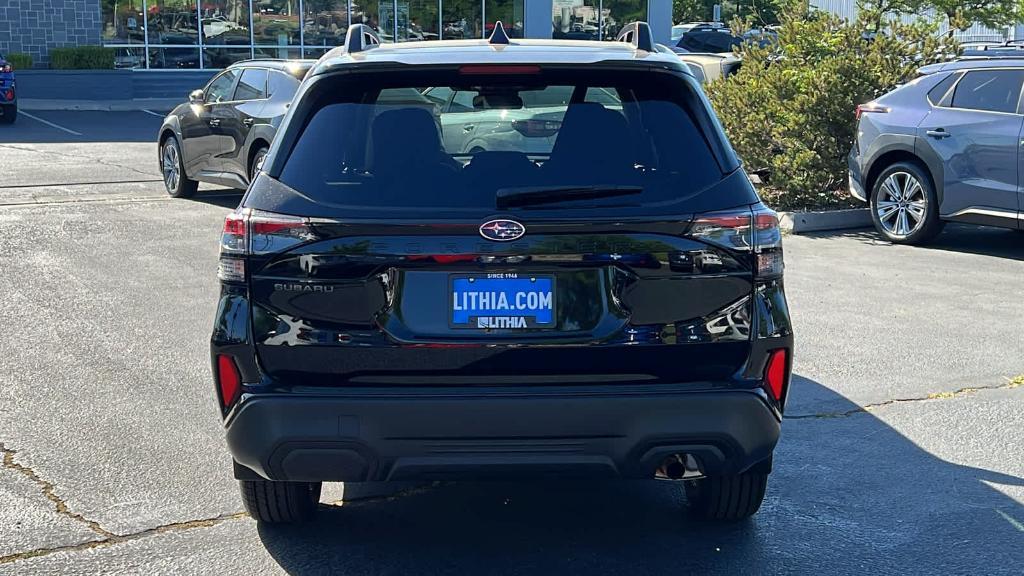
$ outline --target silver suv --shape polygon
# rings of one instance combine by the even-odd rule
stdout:
[[[859,121],[857,136],[848,160],[851,195],[870,204],[873,220],[878,231],[891,242],[913,244],[925,242],[937,235],[946,220],[1017,229],[1023,228],[1024,181],[1018,171],[1024,166],[1024,133],[1024,105],[1021,101],[1021,90],[1024,83],[1024,59],[991,59],[987,60],[964,60],[922,67],[916,79],[879,98],[856,108]]]

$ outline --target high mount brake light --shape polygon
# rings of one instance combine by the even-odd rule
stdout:
[[[541,70],[540,66],[530,65],[464,65],[459,68],[459,73],[463,75],[526,75],[539,74]]]

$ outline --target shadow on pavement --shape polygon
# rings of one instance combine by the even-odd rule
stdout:
[[[192,197],[186,200],[200,203],[232,209],[236,208],[240,203],[245,191],[225,188],[205,191],[207,190],[201,190]]]
[[[259,535],[267,551],[289,574],[424,574],[447,573],[488,574],[712,574],[795,573],[818,574],[1017,574],[1024,557],[1024,532],[1010,521],[1024,522],[1024,507],[987,483],[1024,486],[1024,479],[951,463],[926,452],[878,418],[812,380],[800,377],[794,385],[794,396],[809,395],[840,408],[834,413],[787,419],[764,506],[752,520],[732,525],[702,522],[688,516],[679,486],[653,481],[614,482],[454,483],[414,489],[390,498],[357,499],[365,486],[348,485],[344,506],[322,506],[317,521],[300,527],[259,526]]]
[[[938,250],[991,256],[1019,260],[1024,260],[1024,234],[1019,231],[991,227],[962,224],[947,223],[942,233],[927,245],[916,247],[925,250]],[[855,239],[864,243],[887,247],[892,245],[871,228],[830,232],[819,232],[803,234],[801,236],[813,239],[839,237]]]

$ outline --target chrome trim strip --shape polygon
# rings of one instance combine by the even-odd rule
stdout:
[[[951,218],[964,215],[980,215],[1000,218],[1017,219],[1024,220],[1024,213],[1001,209],[989,208],[983,208],[969,207],[944,217]]]

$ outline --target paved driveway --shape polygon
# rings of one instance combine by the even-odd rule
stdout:
[[[216,244],[224,215],[240,195],[210,188],[191,201],[165,199],[156,172],[154,146],[134,134],[152,133],[160,119],[143,114],[92,113],[93,118],[46,116],[89,138],[90,126],[125,126],[123,135],[99,132],[92,142],[19,117],[20,136],[0,130],[0,468],[0,574],[98,573],[175,574],[691,573],[710,574],[1020,574],[1024,553],[1024,387],[1010,380],[1024,371],[1024,233],[951,226],[932,248],[891,247],[865,232],[786,238],[787,286],[798,334],[792,401],[764,507],[752,521],[726,527],[689,519],[676,486],[651,482],[493,483],[329,485],[318,521],[299,528],[259,527],[241,512],[212,397],[207,344],[215,303]]]

